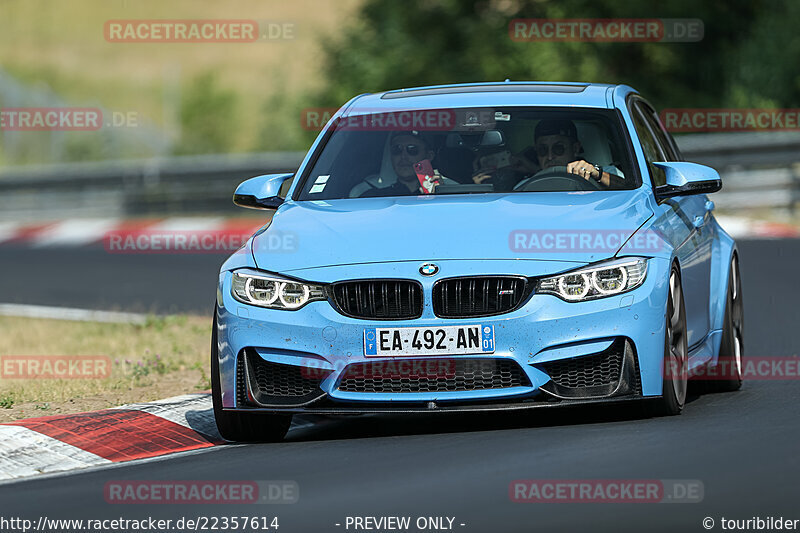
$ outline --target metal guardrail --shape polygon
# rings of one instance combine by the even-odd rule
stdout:
[[[733,171],[723,173],[723,191],[714,195],[715,204],[722,209],[784,208],[793,210],[800,199],[800,168],[796,164],[791,168],[764,169]]]
[[[713,167],[722,172],[735,168],[752,167],[774,168],[787,167],[800,162],[800,132],[762,132],[752,133],[739,133],[692,134],[676,136],[676,140],[683,154],[686,159]]]
[[[720,210],[738,210],[774,208],[794,211],[800,201],[800,132],[759,132],[755,133],[728,133],[684,135],[676,138],[685,159],[710,166],[719,171],[723,181],[723,190],[713,195],[715,203]]]
[[[136,161],[119,161],[108,163],[86,163],[9,168],[0,173],[0,220],[30,221],[82,217],[113,217],[118,218],[180,214],[185,215],[241,215],[243,211],[232,204],[231,199],[235,187],[246,178],[261,174],[291,172],[297,168],[305,154],[301,152],[287,152],[235,155],[187,156]]]
[[[39,220],[84,217],[129,217],[175,215],[242,215],[230,200],[234,188],[245,178],[261,174],[295,171],[304,156],[303,152],[285,152],[235,155],[190,156],[132,161],[41,166],[13,167],[0,171],[0,220]],[[685,159],[718,168],[723,178],[723,190],[713,196],[719,209],[792,208],[800,201],[800,133],[734,133],[679,136],[677,140]]]

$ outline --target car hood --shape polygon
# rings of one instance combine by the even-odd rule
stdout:
[[[624,242],[624,236],[632,234],[652,215],[645,192],[640,189],[631,191],[554,192],[348,199],[322,201],[286,202],[275,214],[266,230],[255,236],[252,245],[254,259],[259,268],[278,273],[321,267],[353,264],[413,261],[504,259],[585,262],[597,261],[614,255]],[[575,235],[588,234],[594,239],[590,246],[576,246]],[[616,237],[598,241],[598,236],[611,235]]]

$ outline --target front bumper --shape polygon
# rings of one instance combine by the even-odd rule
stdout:
[[[643,286],[622,295],[579,303],[565,302],[552,295],[534,294],[520,309],[502,315],[465,319],[445,319],[434,316],[428,302],[433,279],[420,279],[426,300],[423,316],[417,319],[378,322],[344,317],[327,302],[313,302],[296,311],[272,310],[246,305],[234,300],[230,293],[231,271],[220,274],[218,297],[218,332],[222,399],[223,409],[278,412],[348,413],[353,412],[422,412],[460,410],[499,410],[650,397],[661,395],[665,312],[669,262],[653,257]],[[387,368],[396,368],[403,359],[439,361],[444,357],[383,358],[365,357],[363,346],[364,329],[376,327],[442,326],[459,324],[477,324],[494,326],[496,350],[492,355],[446,356],[460,366],[467,361],[511,370],[519,375],[497,387],[478,388],[452,387],[448,390],[383,390],[342,387],[342,378],[350,365],[386,363]],[[281,375],[281,383],[264,383],[265,376]],[[462,379],[456,366],[451,377]],[[598,382],[596,372],[605,373]]]

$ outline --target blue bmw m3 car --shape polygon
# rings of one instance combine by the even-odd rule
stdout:
[[[337,111],[319,135],[295,174],[265,175],[244,181],[233,194],[236,205],[269,211],[270,220],[222,265],[218,282],[212,341],[212,396],[217,425],[224,438],[239,441],[283,439],[294,414],[420,413],[525,409],[579,404],[639,401],[653,414],[676,415],[683,411],[689,380],[704,376],[703,385],[718,390],[738,390],[742,377],[742,299],[736,244],[713,217],[714,204],[706,195],[722,188],[718,172],[686,161],[652,107],[630,86],[576,83],[507,82],[426,87],[357,96]]]

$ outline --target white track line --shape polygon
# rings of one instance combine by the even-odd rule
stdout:
[[[155,224],[147,228],[147,232],[170,232],[193,231],[215,231],[221,229],[227,219],[220,217],[208,217],[204,218],[192,217],[174,217]]]
[[[59,307],[5,303],[0,305],[0,316],[13,316],[20,317],[94,322],[115,323],[144,324],[147,319],[147,315],[122,312],[93,310]]]
[[[16,236],[19,229],[22,225],[20,223],[12,222],[0,222],[0,243],[12,239]]]

